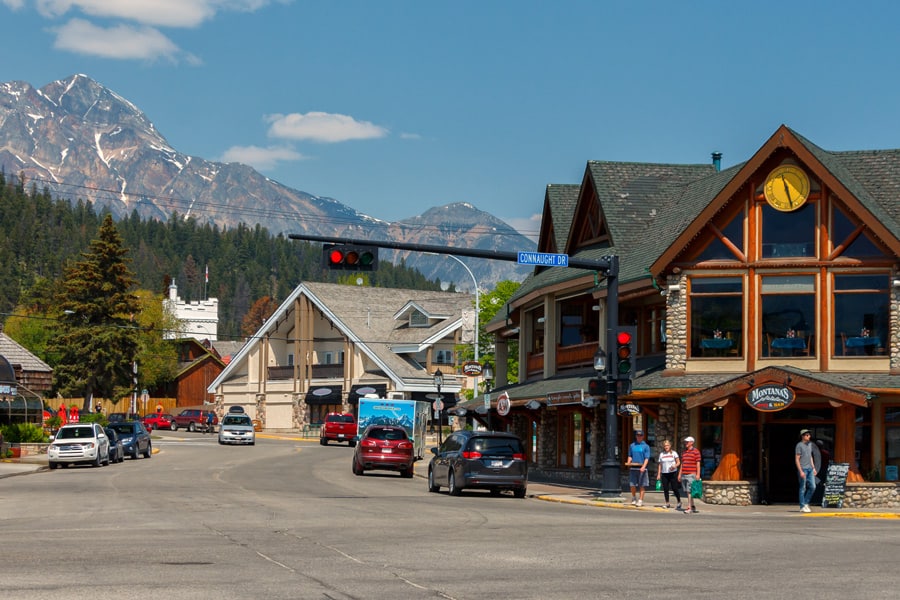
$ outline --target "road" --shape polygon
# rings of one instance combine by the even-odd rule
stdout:
[[[260,439],[254,447],[219,447],[211,436],[178,432],[153,440],[159,451],[152,459],[129,460],[119,465],[62,469],[0,480],[0,592],[4,598],[28,600],[42,598],[268,598],[303,599],[656,598],[895,598],[900,581],[896,561],[900,547],[900,528],[895,521],[769,517],[756,514],[719,516],[617,510],[466,492],[460,498],[428,493],[422,476],[407,481],[392,473],[353,476],[350,469],[351,448],[310,442]]]

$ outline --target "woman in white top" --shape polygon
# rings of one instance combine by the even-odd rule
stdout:
[[[668,439],[663,442],[663,451],[659,454],[657,480],[661,480],[666,504],[665,508],[671,508],[669,500],[670,488],[674,493],[677,503],[676,510],[682,509],[680,487],[677,476],[680,465],[680,459],[678,453],[672,450],[672,444]]]

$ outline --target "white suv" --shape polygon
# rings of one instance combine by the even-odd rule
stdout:
[[[48,449],[49,468],[54,469],[61,465],[65,467],[72,463],[89,463],[95,466],[106,465],[110,464],[109,451],[109,439],[100,425],[96,423],[86,423],[82,424],[68,424],[60,427]]]

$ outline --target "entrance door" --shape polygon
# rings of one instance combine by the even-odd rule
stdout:
[[[798,503],[799,482],[795,462],[795,454],[796,444],[800,441],[799,431],[804,428],[810,429],[813,440],[823,440],[827,446],[832,447],[834,436],[834,426],[830,424],[776,424],[770,423],[765,425],[763,439],[763,475],[764,487],[761,491],[761,499],[771,503]]]

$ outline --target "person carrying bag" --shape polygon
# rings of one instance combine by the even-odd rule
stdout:
[[[672,449],[672,443],[668,440],[663,440],[663,451],[659,454],[658,461],[657,484],[657,490],[662,489],[664,493],[665,501],[665,508],[671,508],[670,501],[670,490],[673,492],[677,502],[676,510],[681,510],[682,506],[680,486],[678,482],[678,470],[681,464],[679,454]]]

